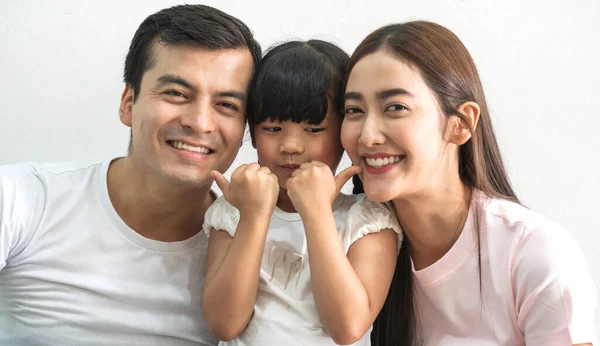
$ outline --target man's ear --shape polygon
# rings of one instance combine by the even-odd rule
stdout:
[[[132,108],[134,101],[134,89],[130,86],[126,86],[122,94],[121,99],[119,110],[120,119],[123,124],[129,127],[133,126],[132,125]]]
[[[464,103],[459,107],[458,111],[463,117],[455,116],[451,117],[450,142],[451,142],[457,145],[462,145],[468,141],[472,136],[478,123],[480,112],[480,108],[477,103],[468,101]]]

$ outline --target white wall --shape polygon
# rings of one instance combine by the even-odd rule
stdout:
[[[275,42],[295,38],[306,39],[316,37],[336,42],[350,54],[364,36],[381,25],[412,19],[434,20],[450,28],[464,41],[474,57],[482,77],[504,157],[518,194],[524,204],[569,227],[584,251],[598,288],[600,284],[600,127],[598,108],[600,85],[600,2],[588,0],[571,1],[488,1],[466,0],[409,1],[395,0],[363,1],[308,0],[304,1],[240,1],[214,0],[205,2],[240,18],[252,28],[264,49]],[[121,79],[123,64],[129,42],[136,28],[148,14],[178,3],[164,0],[126,1],[4,1],[0,1],[0,164],[28,161],[96,160],[124,154],[128,143],[128,130],[118,120],[118,103],[123,86]],[[252,148],[245,144],[235,165],[255,159]],[[596,315],[596,326],[600,335],[600,308]]]

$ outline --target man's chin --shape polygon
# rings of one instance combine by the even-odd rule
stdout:
[[[196,172],[192,174],[188,172],[172,172],[167,174],[166,178],[170,184],[175,185],[182,188],[193,189],[197,189],[212,185],[213,179],[209,172],[204,173],[200,174]]]

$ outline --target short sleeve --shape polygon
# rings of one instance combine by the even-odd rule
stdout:
[[[368,234],[380,232],[385,229],[392,229],[398,236],[398,248],[399,250],[403,239],[403,234],[394,211],[388,204],[380,203],[372,201],[365,197],[358,200],[350,209],[348,213],[347,224],[345,231],[342,237],[342,244],[346,253],[347,253],[351,245],[359,239]]]
[[[517,320],[519,328],[523,333],[528,346],[557,346],[590,343],[597,346],[594,321],[594,314],[597,296],[591,275],[582,252],[571,234],[566,229],[552,224],[548,229],[538,229],[525,235],[521,242],[512,271],[513,287],[518,315]]]
[[[221,196],[216,199],[206,212],[203,227],[203,231],[210,236],[210,233],[213,228],[219,230],[226,231],[232,236],[234,236],[240,217],[239,210],[225,200],[224,196]]]
[[[42,217],[46,198],[44,185],[32,164],[21,163],[20,164],[0,166],[0,270],[10,263],[27,245],[33,236]]]

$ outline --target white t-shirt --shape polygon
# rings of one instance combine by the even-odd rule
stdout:
[[[335,345],[320,321],[316,308],[311,288],[306,236],[304,227],[299,214],[283,212],[280,208],[275,208],[267,235],[260,273],[258,293],[253,316],[244,332],[236,339],[230,342],[222,342],[218,345],[265,345]],[[348,195],[340,194],[333,203],[332,209],[343,249],[347,253],[351,245],[366,234],[378,232],[383,229],[392,229],[398,233],[400,247],[402,236],[394,211],[387,206],[369,200],[363,195]],[[233,237],[239,220],[239,211],[220,196],[207,211],[203,228],[208,235],[212,229],[227,231]],[[370,345],[370,329],[362,338],[355,345]]]
[[[559,346],[595,342],[594,312],[597,297],[592,279],[583,255],[569,231],[546,218],[522,206],[505,200],[490,198],[478,190],[474,195],[467,222],[459,238],[447,254],[431,266],[413,273],[416,282],[415,293],[419,316],[420,333],[425,345],[464,346],[508,345],[547,346]],[[481,296],[480,292],[476,225],[477,220],[479,224],[481,256]]]
[[[151,240],[143,237],[128,227],[120,218],[110,202],[107,187],[107,173],[110,161],[89,165],[63,164],[53,165],[19,164],[0,167],[0,345],[213,345],[218,342],[209,332],[202,316],[201,303],[207,245],[207,236],[202,232],[185,241],[168,243]]]

